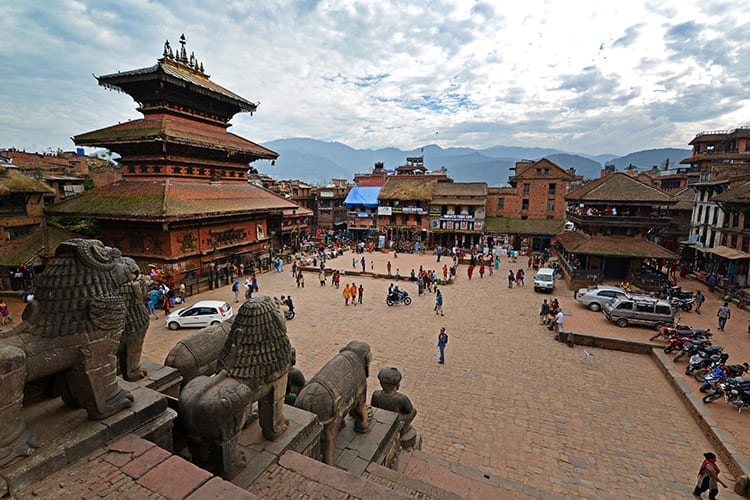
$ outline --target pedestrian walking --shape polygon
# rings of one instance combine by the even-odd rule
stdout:
[[[398,268],[397,267],[395,277],[398,282],[400,279],[400,269]]]
[[[299,272],[298,270],[296,281],[297,279],[297,287],[300,288],[304,288],[304,276],[301,270]]]
[[[717,312],[718,322],[718,330],[723,331],[726,325],[727,320],[731,317],[731,312],[727,302],[724,302]]]
[[[705,300],[705,297],[699,289],[696,293],[694,300],[696,304],[696,307],[695,312],[700,315],[700,309],[702,305]]]
[[[434,309],[437,316],[437,314],[444,316],[443,309],[443,298],[442,294],[440,290],[436,291],[435,305]]]
[[[358,303],[361,304],[362,304],[364,289],[362,284],[360,284],[357,291],[358,293],[357,292]]]
[[[391,265],[390,261],[387,261],[387,266],[386,264],[387,269],[387,273],[390,277],[391,273]]]
[[[352,265],[353,269],[356,269],[357,260],[356,257],[353,257],[352,260]]]
[[[252,285],[249,279],[246,278],[244,284],[243,282],[245,300],[251,299],[252,295]]]
[[[147,305],[148,312],[151,316],[152,314],[155,319],[158,319],[158,316],[156,312],[157,303],[156,300],[153,300],[150,295],[147,295],[145,299],[146,307]],[[150,292],[151,295],[151,292],[155,292],[157,297],[158,297],[158,293],[155,289]]]
[[[254,272],[251,275],[251,283],[253,292],[257,292],[259,291],[259,287],[258,283],[257,278]]]
[[[516,282],[517,282],[519,286],[524,287],[524,282],[525,274],[523,270],[524,269],[518,269],[517,273],[516,274]]]
[[[479,268],[479,272],[480,278],[483,278],[485,271],[485,266],[483,262],[481,262]]]
[[[352,305],[356,305],[356,301],[358,290],[355,283],[352,283],[350,287],[350,293],[351,301]]]
[[[231,289],[233,293],[235,298],[235,302],[239,302],[239,297],[240,283],[239,279],[235,279],[232,285],[232,289]]]
[[[544,299],[540,310],[540,325],[542,325],[546,324],[550,310],[549,303],[548,305],[547,299]]]
[[[509,270],[508,279],[508,288],[512,289],[513,287],[513,283],[515,280],[515,276],[512,270]]]
[[[562,310],[558,308],[557,312],[555,316],[554,325],[554,337],[557,341],[559,338],[559,333],[563,327],[563,322],[564,316]]]
[[[344,298],[345,302],[345,305],[348,306],[349,304],[349,300],[351,296],[349,287],[345,285],[343,289],[342,294]]]
[[[298,266],[296,262],[294,262],[292,268],[292,277],[295,278],[296,278],[297,272],[298,270]]]
[[[446,327],[441,327],[438,339],[437,345],[439,349],[440,356],[439,356],[438,364],[445,364],[445,348],[448,342],[448,336],[446,332]]]
[[[705,458],[700,467],[698,475],[698,481],[693,491],[693,495],[700,498],[703,492],[709,491],[709,499],[715,499],[719,493],[718,484],[726,488],[728,486],[718,477],[720,470],[716,462],[716,456],[711,451],[703,454]]]
[[[471,280],[473,275],[474,268],[474,264],[469,264],[469,265],[467,269],[467,276],[469,280]]]
[[[320,283],[320,286],[325,286],[326,284],[326,279],[325,272],[322,270],[320,270],[318,274],[318,278]]]

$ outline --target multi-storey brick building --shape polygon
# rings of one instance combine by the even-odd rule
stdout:
[[[537,161],[524,160],[516,163],[515,174],[509,178],[510,187],[492,187],[487,190],[487,232],[511,244],[517,249],[524,247],[530,247],[537,251],[549,246],[551,240],[562,228],[565,218],[565,205],[564,198],[569,182],[574,179],[574,173],[563,169],[545,158]]]
[[[348,217],[348,212],[344,202],[351,186],[345,179],[332,179],[332,182],[326,186],[317,188],[315,207],[315,213],[316,223],[319,229],[334,230],[342,230],[346,228]]]
[[[690,142],[693,154],[680,162],[700,171],[700,180],[692,185],[696,192],[691,224],[690,244],[686,249],[684,257],[699,269],[717,275],[725,284],[747,286],[750,260],[750,219],[746,224],[748,180],[750,176],[750,127],[741,127],[731,130],[701,132]]]
[[[487,184],[483,182],[464,183],[446,182],[439,182],[434,185],[433,195],[429,205],[430,228],[428,246],[454,247],[466,247],[480,243],[485,230],[485,209],[487,201]]]

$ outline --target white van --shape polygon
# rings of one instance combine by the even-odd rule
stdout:
[[[551,293],[553,291],[555,284],[555,277],[554,279],[555,271],[551,268],[540,268],[534,277],[534,291],[547,291]]]

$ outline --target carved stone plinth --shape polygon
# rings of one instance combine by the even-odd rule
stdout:
[[[105,419],[96,421],[89,419],[85,409],[72,409],[64,405],[60,398],[50,399],[23,408],[22,415],[29,427],[38,430],[40,446],[31,456],[17,458],[0,470],[0,485],[6,484],[8,492],[12,495],[26,486],[74,462],[109,442],[131,432],[135,433],[171,451],[171,432],[176,413],[167,407],[167,400],[162,394],[133,383],[121,382],[124,388],[132,392],[134,399],[132,407],[121,411]]]

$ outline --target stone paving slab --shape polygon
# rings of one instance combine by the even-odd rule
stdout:
[[[692,489],[703,452],[713,448],[650,356],[595,349],[589,364],[582,359],[582,347],[572,349],[551,339],[551,334],[538,324],[539,303],[550,296],[534,293],[531,287],[507,289],[507,258],[493,277],[466,279],[466,266],[460,266],[457,283],[443,287],[445,318],[433,314],[434,295],[417,296],[416,284],[401,282],[415,299],[411,306],[387,306],[384,302],[387,285],[395,280],[352,275],[351,252],[328,263],[348,271],[341,282],[365,285],[364,304],[346,307],[340,290],[306,279],[306,288],[296,288],[289,265],[284,272],[259,275],[260,293],[269,295],[292,294],[298,315],[287,323],[290,337],[298,353],[298,367],[310,378],[351,339],[367,340],[373,348],[373,361],[367,386],[370,393],[379,388],[376,375],[382,366],[397,366],[404,376],[400,390],[409,396],[419,412],[413,424],[423,437],[424,452],[500,477],[508,477],[530,489],[552,495],[589,498],[685,498]],[[153,321],[146,342],[146,357],[161,362],[172,345],[189,331],[168,331],[161,318]],[[601,317],[577,306],[570,291],[559,283],[556,291],[567,311],[567,328],[577,319],[609,336],[619,335],[617,326],[595,323]],[[383,272],[387,258],[403,275],[422,266],[439,269],[434,256],[372,254],[364,255],[375,262],[376,272]],[[440,326],[445,326],[450,337],[444,366],[437,364],[436,340]],[[229,286],[188,299],[233,299]],[[743,325],[743,312],[730,319],[730,327]],[[707,321],[714,315],[711,299],[704,306]],[[724,481],[731,480],[724,465]],[[632,333],[646,336],[646,332],[633,329]],[[730,489],[721,493],[730,498]],[[526,266],[518,262],[512,269]]]

